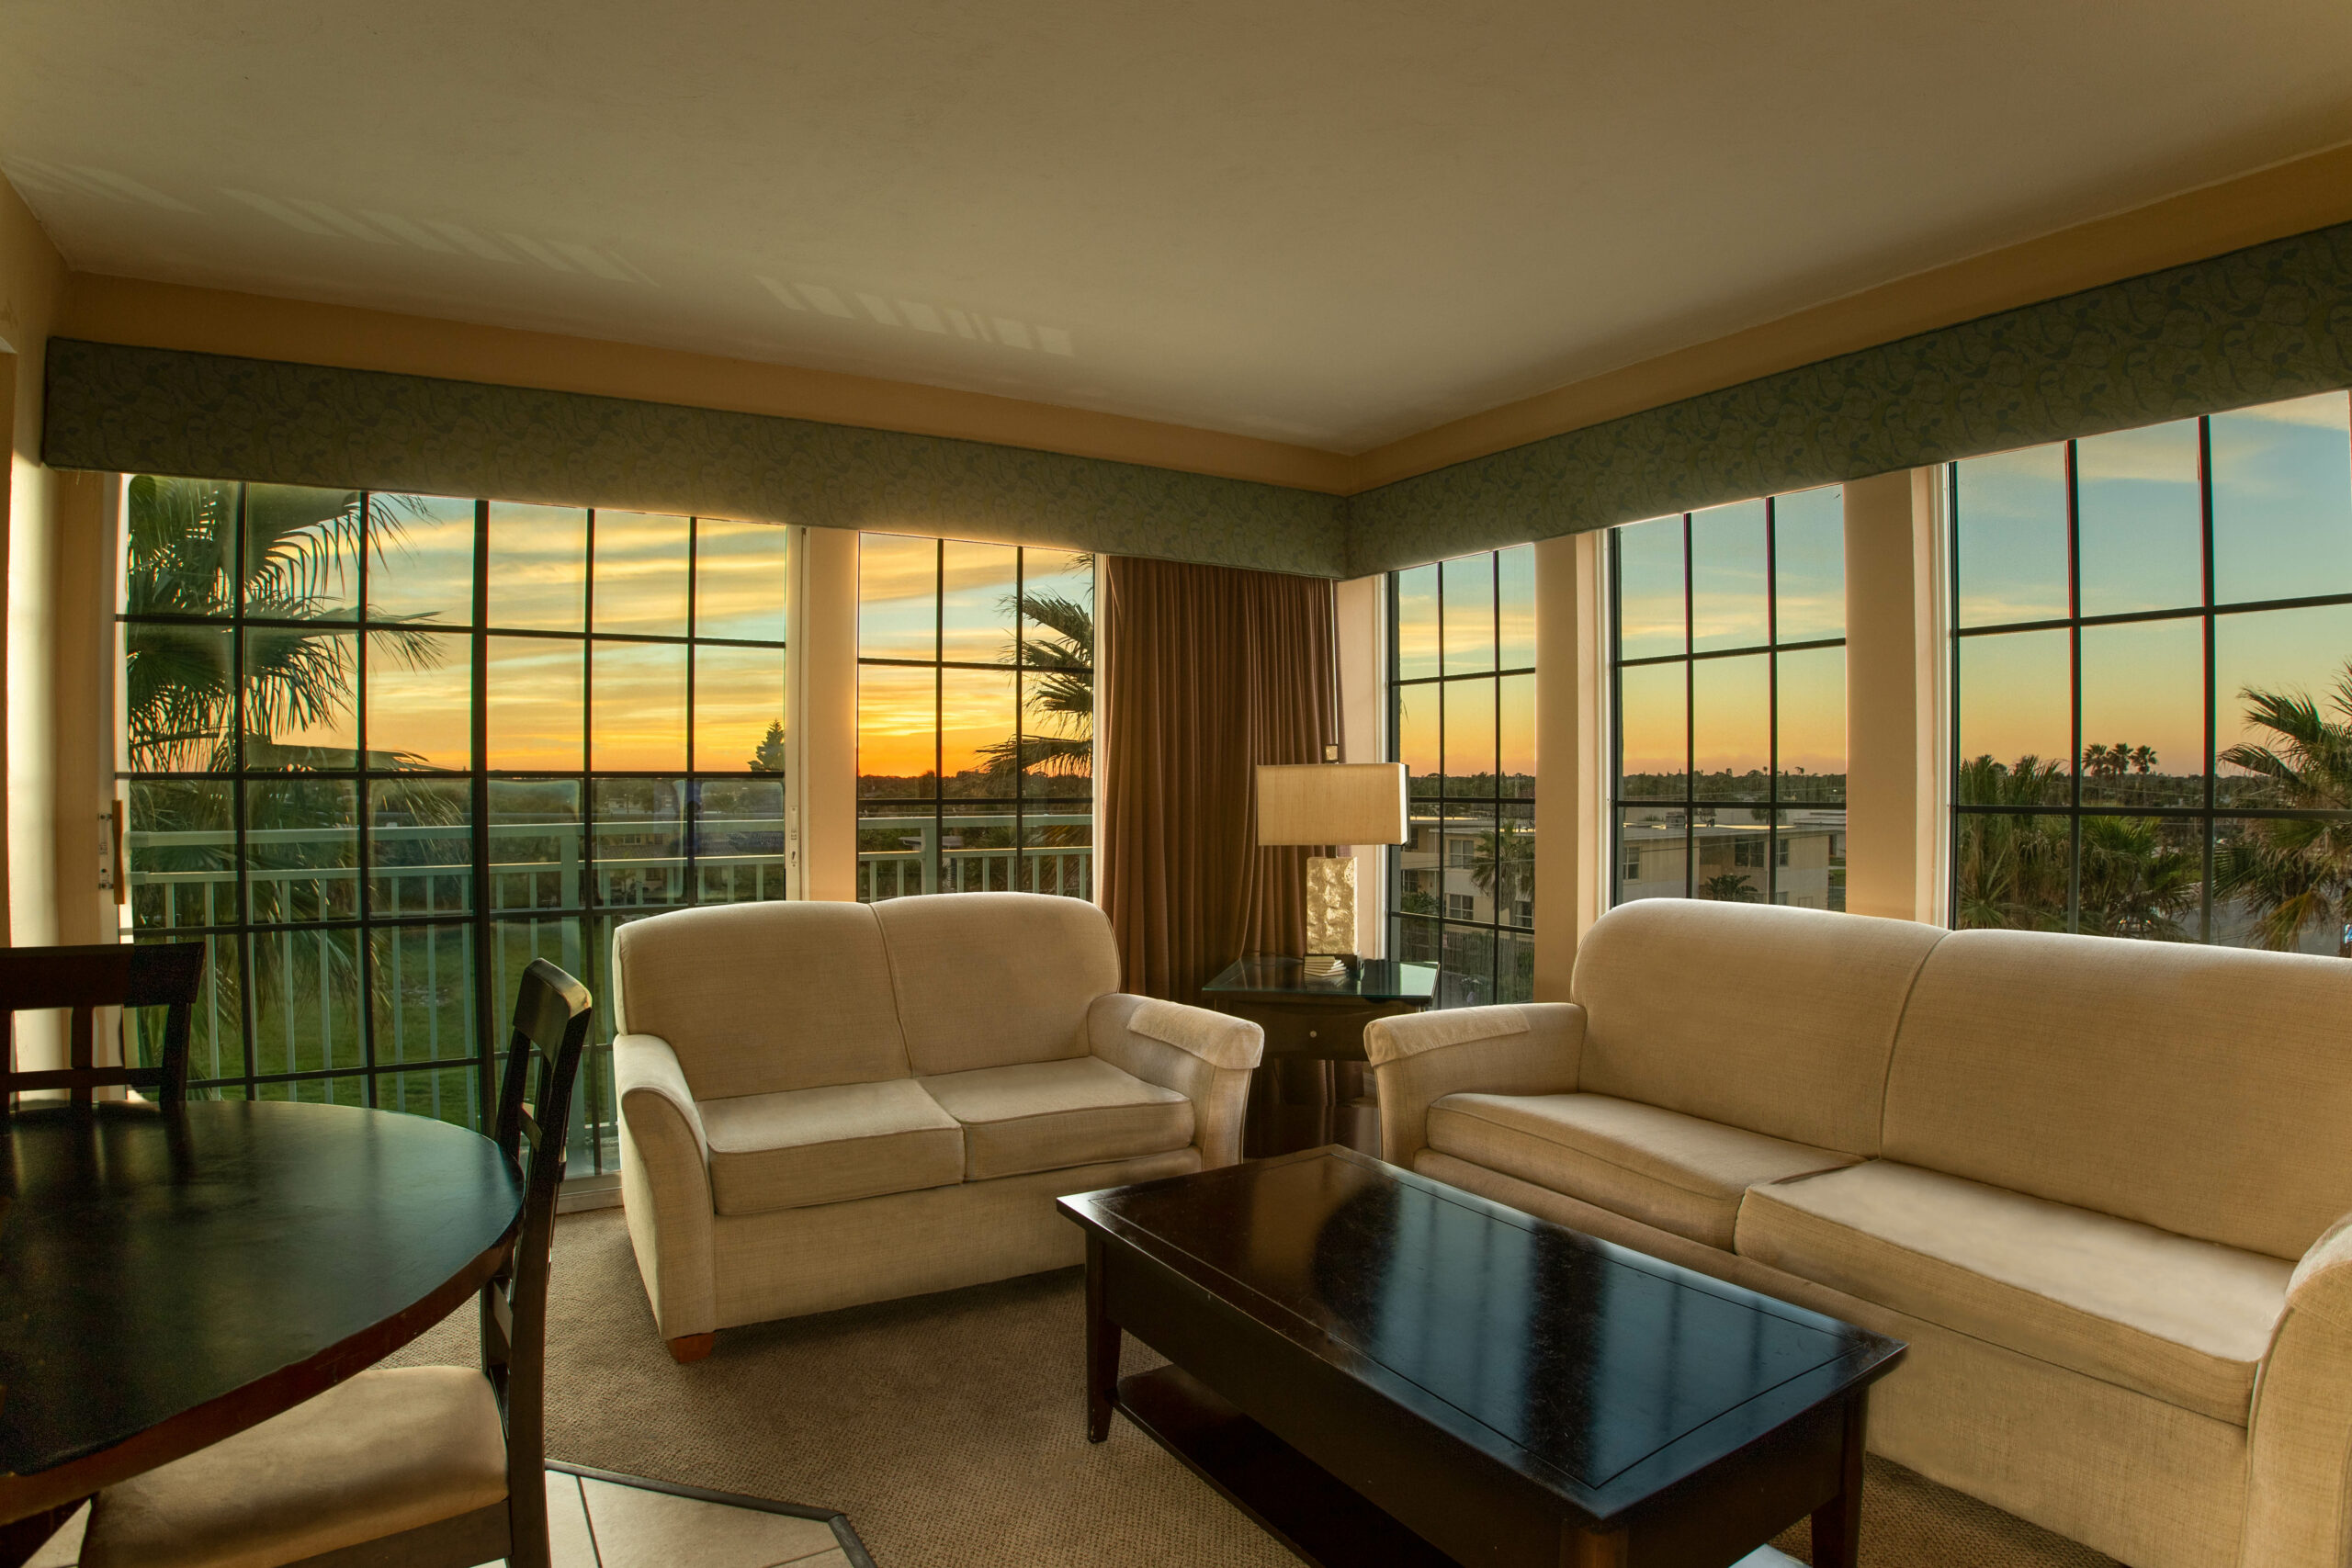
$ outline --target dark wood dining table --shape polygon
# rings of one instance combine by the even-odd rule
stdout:
[[[469,1130],[415,1115],[310,1103],[199,1101],[175,1108],[130,1103],[23,1109],[0,1123],[0,1551],[97,1490],[192,1452],[300,1404],[379,1360],[451,1313],[496,1272],[520,1226],[525,1180],[493,1142]]]

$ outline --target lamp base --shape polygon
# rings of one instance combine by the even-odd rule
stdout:
[[[1312,856],[1306,863],[1306,973],[1309,978],[1328,978],[1354,968],[1357,929],[1357,863],[1353,857]]]

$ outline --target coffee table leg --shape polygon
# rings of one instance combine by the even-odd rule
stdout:
[[[1864,1471],[1867,1391],[1855,1393],[1848,1402],[1844,1413],[1840,1491],[1811,1516],[1813,1568],[1856,1568],[1859,1559],[1859,1544]]]
[[[1102,1442],[1107,1438],[1111,1426],[1120,1363],[1121,1329],[1107,1314],[1104,1273],[1104,1249],[1100,1236],[1090,1231],[1087,1235],[1086,1313],[1087,1399],[1087,1430],[1090,1442]]]

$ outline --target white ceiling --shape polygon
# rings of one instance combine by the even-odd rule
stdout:
[[[2352,6],[2342,0],[1989,0],[1938,6],[1850,0],[1408,4],[1371,0],[1026,0],[1026,4],[403,0],[0,0],[0,162],[75,268],[406,310],[962,387],[1351,451],[1906,274],[2352,138]]]

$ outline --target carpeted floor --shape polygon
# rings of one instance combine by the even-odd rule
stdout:
[[[1218,1568],[1295,1568],[1297,1561],[1124,1420],[1105,1445],[1088,1445],[1082,1433],[1080,1282],[1077,1270],[722,1333],[714,1356],[688,1368],[673,1365],[657,1338],[617,1210],[568,1215],[558,1228],[552,1288],[548,1439],[550,1459],[844,1511],[880,1568],[1125,1568],[1125,1564],[1212,1564]],[[2109,1560],[1873,1459],[1866,1497],[1865,1568],[2097,1568]],[[392,1359],[401,1363],[472,1362],[478,1354],[470,1306]],[[1807,1545],[1802,1524],[1776,1544],[1803,1560]],[[1130,1340],[1129,1371],[1153,1359]]]

